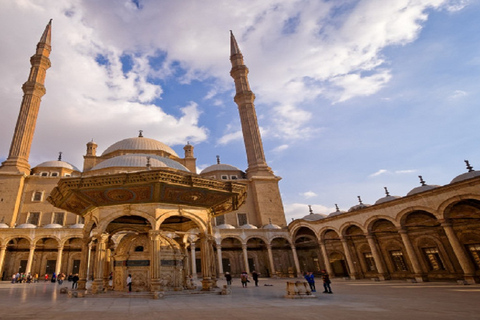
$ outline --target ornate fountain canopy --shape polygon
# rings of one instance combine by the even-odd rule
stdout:
[[[160,203],[189,206],[211,209],[214,215],[220,215],[238,209],[246,200],[246,185],[238,182],[226,181],[220,181],[203,178],[191,173],[172,170],[159,169],[137,172],[83,177],[79,178],[74,177],[61,179],[58,184],[53,190],[47,200],[56,207],[60,208],[79,215],[83,215],[93,208],[98,207],[122,204]]]

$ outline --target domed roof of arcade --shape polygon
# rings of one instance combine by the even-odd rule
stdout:
[[[235,229],[235,227],[233,225],[229,224],[225,224],[227,223],[223,224],[213,227],[215,228],[213,229]]]

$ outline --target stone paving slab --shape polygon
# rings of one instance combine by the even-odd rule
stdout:
[[[461,285],[443,282],[411,283],[397,281],[373,282],[369,280],[348,281],[334,279],[332,286],[334,293],[330,295],[317,292],[314,299],[284,299],[287,279],[262,279],[259,287],[242,288],[239,281],[235,278],[231,295],[173,295],[160,299],[109,297],[71,298],[59,292],[61,287],[68,286],[68,282],[61,286],[52,283],[22,284],[0,283],[0,319],[132,319],[136,320],[161,319],[247,319],[251,320],[258,319],[372,319],[406,320],[421,319],[480,319],[480,285]],[[321,292],[321,283],[317,283],[317,287]],[[262,286],[265,282],[274,286]],[[219,281],[219,285],[223,285],[225,281]]]

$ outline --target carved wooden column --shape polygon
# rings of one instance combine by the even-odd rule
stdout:
[[[86,290],[86,285],[88,274],[88,266],[89,262],[90,248],[91,248],[89,244],[90,240],[89,238],[84,238],[82,241],[81,254],[81,258],[80,262],[79,273],[78,290]]]
[[[57,276],[57,279],[61,271],[62,263],[63,250],[63,246],[59,246],[58,248],[57,255],[57,261],[56,265],[55,272]]]
[[[149,232],[151,241],[151,257],[150,261],[151,265],[150,264],[151,278],[151,286],[150,291],[159,291],[162,289],[162,285],[160,277],[161,271],[161,236],[159,230],[153,230]]]
[[[296,247],[293,245],[291,245],[291,248],[293,256],[295,266],[296,270],[296,275],[297,277],[301,276],[300,266],[297,253],[296,251]]]
[[[33,263],[33,259],[35,250],[35,245],[31,245],[30,248],[27,264],[25,272],[26,274],[31,273],[31,268]],[[58,264],[58,261],[57,262]]]
[[[476,281],[475,274],[475,270],[471,263],[471,262],[464,248],[458,239],[452,226],[449,222],[443,221],[442,226],[453,249],[453,250],[464,273],[464,278],[467,283],[474,284]]]
[[[272,248],[270,244],[268,244],[266,245],[269,259],[270,269],[271,269],[270,276],[272,277],[276,277],[276,273],[275,269],[273,256],[272,249]]]
[[[356,279],[357,275],[357,272],[354,264],[353,261],[349,246],[348,247],[348,242],[346,238],[342,237],[341,236],[341,241],[345,254],[345,255],[350,272],[349,276],[350,276],[351,279]]]
[[[328,274],[332,277],[334,277],[334,273],[331,265],[330,262],[326,248],[325,244],[321,241],[319,241],[319,243],[322,255],[325,265],[326,270]]]
[[[405,229],[399,229],[398,231],[401,237],[406,250],[413,267],[415,280],[418,282],[422,282],[426,280],[426,278],[421,269],[420,264],[416,255],[414,249],[407,232]]]
[[[203,279],[202,282],[202,291],[208,291],[212,290],[214,285],[214,281],[212,280],[212,276],[211,259],[213,252],[210,241],[205,234],[201,239],[201,262]]]
[[[92,284],[92,292],[97,293],[103,290],[103,285],[104,267],[106,255],[106,244],[110,235],[103,233],[96,236],[97,240],[97,244],[95,264],[95,269],[94,280]]]
[[[379,254],[377,246],[373,235],[367,233],[366,237],[372,253],[379,276],[377,277],[381,280],[386,280],[388,279],[388,275],[385,268],[384,267],[382,259],[380,254]]]
[[[5,244],[0,247],[0,275],[4,274],[3,273],[3,269],[5,257],[6,250],[7,246]]]
[[[248,273],[246,274],[250,274],[250,271],[248,261],[248,257],[247,246],[246,244],[242,244],[242,249],[244,261],[244,271]]]

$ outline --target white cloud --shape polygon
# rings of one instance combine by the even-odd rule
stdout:
[[[310,214],[308,204],[300,203],[292,203],[290,204],[284,204],[285,213],[287,218],[287,223],[291,222],[291,219],[298,219]],[[315,205],[311,205],[312,211],[316,214],[328,214],[335,211],[336,209],[317,204],[313,204]]]
[[[219,139],[218,142],[221,145],[225,145],[232,141],[241,140],[243,137],[242,131],[240,130],[237,131],[229,133],[226,134]]]
[[[454,99],[461,98],[467,96],[467,92],[462,90],[455,90],[449,97],[450,99]]]
[[[443,7],[448,11],[451,12],[455,12],[459,11],[463,9],[467,6],[473,1],[471,0],[451,0],[446,3],[445,3]]]
[[[398,170],[394,172],[397,174],[407,174],[416,172],[418,170],[411,169],[407,169],[409,170]]]
[[[388,172],[388,170],[382,169],[381,169],[376,172],[368,176],[370,177],[374,177],[384,174]]]
[[[289,145],[285,144],[278,146],[272,150],[273,152],[278,153],[283,151],[289,148]]]
[[[376,177],[382,175],[389,174],[387,175],[398,174],[407,174],[416,172],[416,170],[410,169],[404,170],[400,170],[392,171],[384,169],[381,169],[376,172],[368,176],[371,177]]]
[[[312,198],[317,196],[317,194],[315,192],[311,191],[306,191],[308,192],[300,193],[301,197],[302,196],[308,199],[308,198]]]

